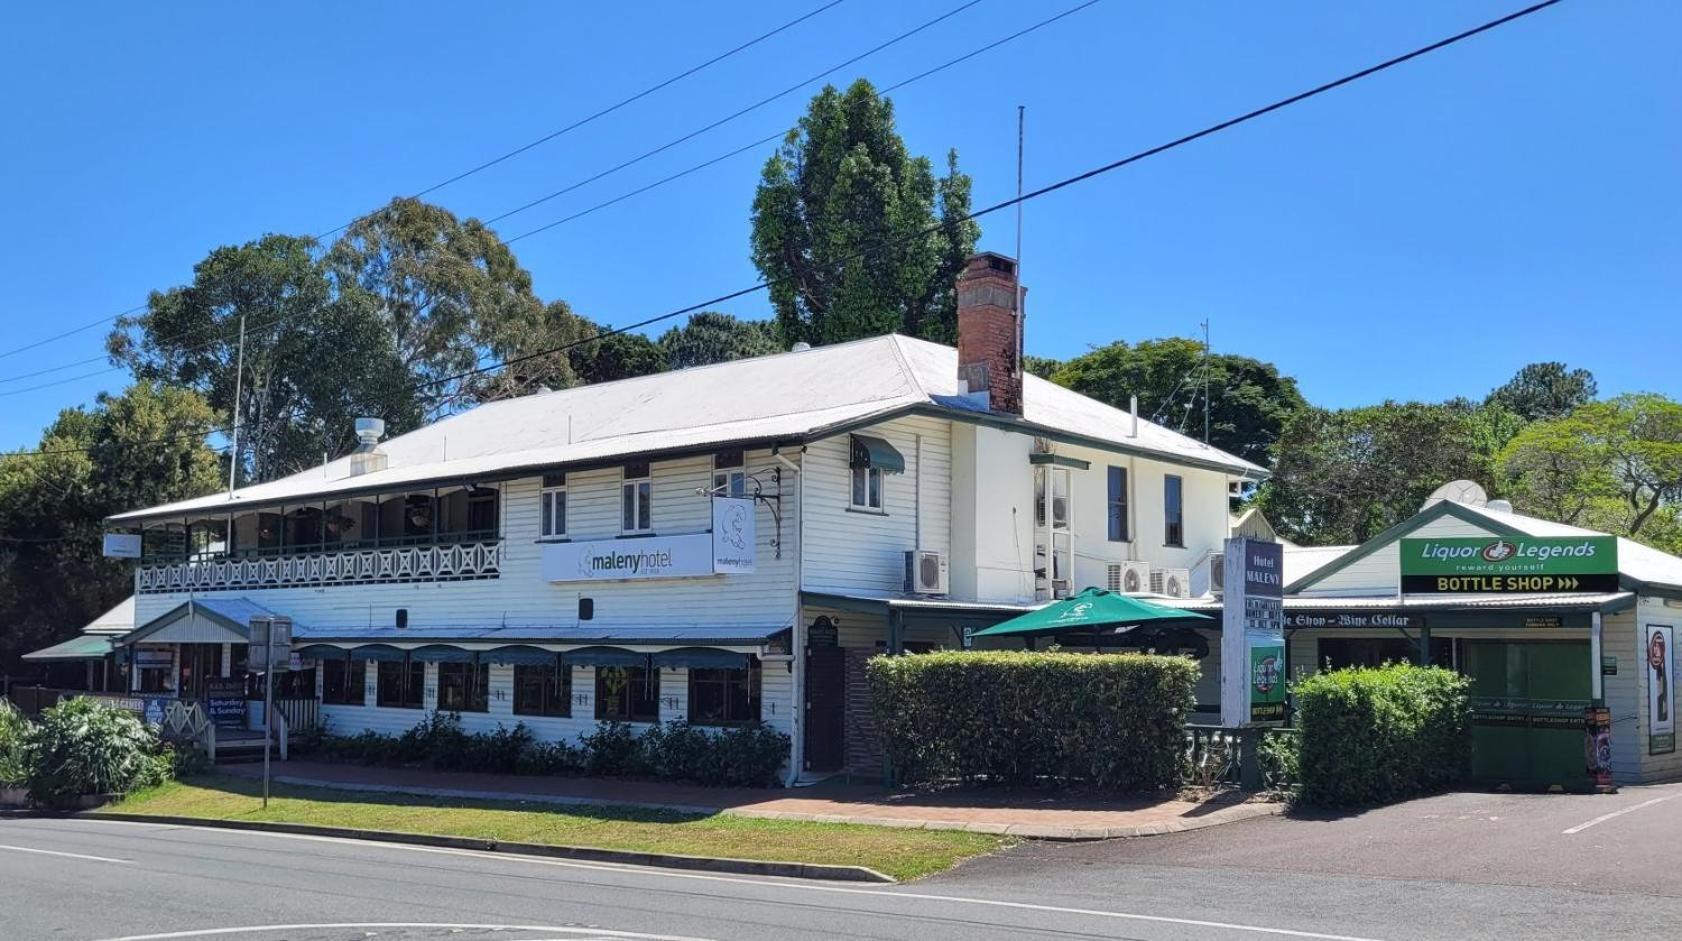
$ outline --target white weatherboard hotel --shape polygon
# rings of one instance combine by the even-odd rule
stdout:
[[[959,348],[893,335],[491,403],[281,480],[115,516],[110,526],[143,532],[129,632],[89,632],[60,655],[97,656],[91,645],[115,647],[113,689],[200,699],[213,678],[244,675],[248,620],[267,613],[293,619],[295,663],[282,684],[282,700],[309,702],[335,734],[405,731],[432,709],[458,711],[469,729],[524,722],[542,738],[577,737],[605,719],[726,726],[759,720],[792,736],[791,778],[847,770],[879,774],[861,669],[876,652],[959,646],[965,633],[1089,584],[1190,597],[1229,533],[1228,495],[1262,475],[1260,467],[1022,372],[1015,261],[983,253],[959,277]]]

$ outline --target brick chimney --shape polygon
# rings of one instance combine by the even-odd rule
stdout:
[[[1017,260],[988,251],[970,257],[957,279],[958,375],[961,390],[982,400],[991,411],[1022,415],[1022,326],[1017,303],[1026,290],[1019,291]]]

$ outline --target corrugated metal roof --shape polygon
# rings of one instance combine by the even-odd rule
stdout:
[[[481,477],[514,470],[581,463],[748,441],[796,440],[919,408],[974,416],[976,405],[958,396],[956,349],[892,334],[835,345],[574,388],[485,404],[380,444],[390,459],[388,468],[350,478],[348,457],[278,480],[213,495],[115,515],[113,522],[276,502],[298,497],[396,487],[427,481]],[[1128,414],[1032,375],[1024,376],[1024,431],[1045,430],[1176,460],[1217,466],[1235,474],[1261,476],[1263,468],[1142,419],[1133,437]]]
[[[83,634],[52,646],[22,655],[22,660],[35,661],[79,660],[103,658],[111,653],[113,649],[111,635]]]
[[[109,610],[100,615],[81,629],[84,634],[119,634],[128,632],[134,628],[135,608],[135,598],[131,595]]]

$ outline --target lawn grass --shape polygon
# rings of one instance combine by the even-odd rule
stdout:
[[[489,839],[504,841],[745,859],[867,866],[903,881],[941,871],[967,858],[995,850],[1011,842],[1003,837],[976,833],[760,819],[723,814],[701,815],[645,809],[451,799],[399,794],[377,794],[275,784],[268,810],[259,807],[260,784],[250,779],[207,775],[138,792],[107,809],[124,813],[191,817],[215,820],[269,821]]]

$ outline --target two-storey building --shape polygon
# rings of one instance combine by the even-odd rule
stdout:
[[[458,711],[469,728],[524,722],[542,737],[578,736],[603,720],[650,722],[681,718],[709,726],[763,721],[793,738],[792,774],[873,768],[861,664],[877,652],[964,644],[966,632],[1086,585],[1187,597],[1229,532],[1229,495],[1262,472],[1246,461],[1021,371],[1021,296],[1013,260],[983,253],[961,275],[958,348],[892,335],[489,403],[385,442],[370,427],[359,451],[290,477],[113,517],[111,527],[141,532],[143,553],[135,571],[134,629],[112,641],[132,691],[200,697],[211,679],[244,674],[248,620],[267,613],[292,618],[296,641],[283,695],[314,698],[333,732],[403,732],[431,709]]]

